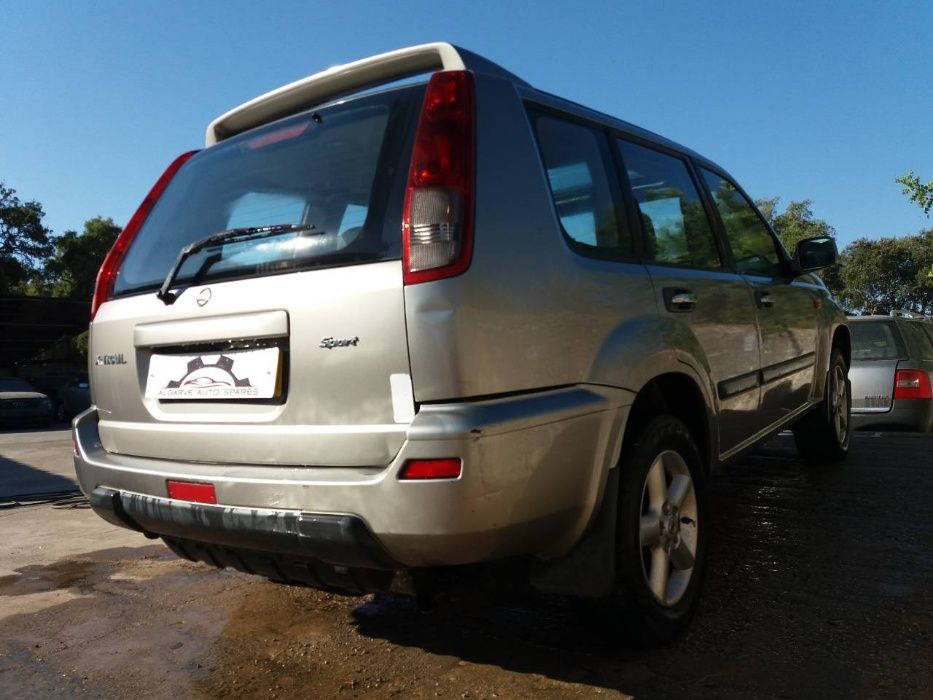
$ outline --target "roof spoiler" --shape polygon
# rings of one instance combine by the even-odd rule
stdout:
[[[526,82],[489,60],[448,43],[438,42],[404,48],[336,66],[268,92],[233,109],[212,121],[206,131],[205,146],[209,147],[225,139],[255,127],[305,110],[328,99],[388,83],[422,73],[438,70],[465,70],[501,77],[526,86]]]

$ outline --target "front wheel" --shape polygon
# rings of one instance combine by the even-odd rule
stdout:
[[[623,459],[619,511],[617,560],[619,567],[618,582],[621,590],[623,622],[627,637],[640,646],[669,642],[685,628],[696,606],[705,557],[706,528],[706,500],[705,475],[695,440],[683,423],[673,416],[662,415],[652,419]]]
[[[827,377],[824,398],[820,405],[795,424],[792,428],[798,453],[810,462],[835,462],[844,459],[848,452],[850,439],[850,427],[851,397],[847,363],[841,352],[834,347],[831,354],[829,370]]]

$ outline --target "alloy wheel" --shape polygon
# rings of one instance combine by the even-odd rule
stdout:
[[[830,391],[831,413],[834,431],[839,445],[843,446],[847,443],[849,418],[846,377],[841,366],[837,365],[833,370],[832,379],[832,385]]]
[[[698,513],[696,495],[690,471],[683,457],[675,450],[665,450],[654,459],[647,473],[643,487],[641,516],[639,530],[642,555],[642,570],[647,584],[657,602],[666,607],[675,605],[684,597],[694,572],[698,538]]]

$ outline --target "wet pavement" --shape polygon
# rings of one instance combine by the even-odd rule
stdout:
[[[849,461],[836,467],[809,467],[796,458],[790,438],[781,437],[712,478],[712,531],[708,570],[700,608],[687,635],[667,647],[644,652],[619,645],[617,630],[605,629],[593,607],[555,599],[530,598],[497,605],[471,599],[448,599],[431,614],[419,613],[405,598],[362,599],[273,584],[257,578],[178,560],[163,547],[128,531],[115,530],[86,510],[37,505],[0,512],[0,697],[183,697],[564,698],[615,697],[662,698],[933,697],[933,436],[858,434]],[[32,543],[55,540],[56,546],[40,552]]]

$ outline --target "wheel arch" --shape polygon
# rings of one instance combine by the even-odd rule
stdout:
[[[713,413],[698,382],[686,372],[668,372],[654,377],[639,390],[630,411],[623,438],[623,446],[632,443],[654,416],[665,413],[675,416],[685,424],[695,440],[703,462],[704,469],[708,474],[714,465],[718,448],[716,444]]]
[[[851,334],[847,325],[843,324],[839,324],[834,331],[831,343],[831,349],[838,347],[843,354],[847,367],[851,365]]]

